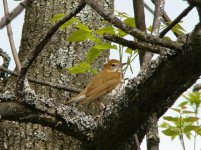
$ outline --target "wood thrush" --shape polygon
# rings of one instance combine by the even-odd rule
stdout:
[[[104,66],[103,70],[93,77],[84,90],[83,90],[76,96],[69,101],[68,100],[67,104],[74,103],[82,104],[90,102],[95,102],[99,104],[104,107],[105,101],[105,100],[108,101],[103,97],[107,97],[109,95],[111,96],[115,94],[119,91],[122,86],[123,82],[123,79],[122,66],[126,64],[127,63],[123,63],[123,65],[120,61],[113,59],[111,60],[109,60]]]

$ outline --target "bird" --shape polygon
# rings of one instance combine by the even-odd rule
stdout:
[[[101,107],[105,108],[104,101],[105,100],[104,97],[108,95],[110,95],[110,96],[115,94],[120,90],[124,80],[123,79],[123,72],[122,70],[123,66],[127,64],[128,63],[122,63],[118,60],[114,59],[111,59],[105,64],[101,72],[97,73],[91,80],[87,85],[85,89],[83,90],[76,96],[67,102],[67,104],[73,104],[71,103],[82,104],[87,103],[94,102]]]

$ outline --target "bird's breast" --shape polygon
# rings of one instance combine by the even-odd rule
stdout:
[[[117,94],[123,89],[124,85],[125,84],[121,83],[119,85],[110,92],[100,97],[101,103],[105,104],[109,104],[109,103],[113,97]]]

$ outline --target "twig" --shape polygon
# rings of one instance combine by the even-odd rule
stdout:
[[[164,11],[162,16],[166,25],[167,25],[171,24],[172,21],[169,17],[165,11]],[[172,29],[171,30],[176,37],[178,37],[180,35]]]
[[[165,36],[165,34],[169,31],[177,24],[194,8],[195,7],[191,5],[189,6],[176,18],[175,17],[175,21],[174,19],[171,24],[161,32],[159,37],[161,38]]]
[[[123,38],[121,38],[117,36],[108,34],[104,34],[103,38],[112,42],[114,42],[120,44],[124,46],[126,46],[132,49],[138,49],[146,51],[149,51],[155,53],[160,54],[162,53],[161,48],[162,47],[153,45],[143,42],[130,41]],[[164,47],[163,49],[165,49]]]
[[[6,27],[7,27],[7,32],[10,44],[10,45],[14,59],[16,65],[19,72],[21,69],[21,65],[17,52],[13,37],[13,35],[12,28],[10,23],[8,23]],[[8,16],[8,12],[9,13],[7,0],[3,0],[4,10],[5,16]]]
[[[151,0],[153,1],[155,5],[154,18],[152,26],[152,29],[151,34],[155,36],[158,36],[160,28],[161,20],[164,8],[164,4],[165,4],[164,0]]]
[[[78,93],[82,90],[79,89],[71,88],[72,87],[67,87],[63,85],[53,83],[42,80],[32,78],[28,77],[27,76],[28,81],[38,84],[42,85],[47,86],[61,90],[67,91],[71,92]],[[10,70],[0,66],[0,70],[9,74],[11,74],[11,75],[16,77],[20,75],[19,74]]]
[[[141,150],[140,145],[140,144],[137,134],[134,134],[134,136],[135,142],[137,146],[137,150]]]
[[[12,10],[9,14],[3,17],[0,22],[0,29],[1,29],[10,22],[23,11],[23,9],[31,4],[33,4],[31,3],[35,0],[25,0],[21,2],[20,2],[18,6]]]
[[[148,4],[144,2],[144,7],[152,14],[154,14],[154,12]]]
[[[84,8],[86,4],[82,1],[81,1],[78,6],[71,11],[71,13],[66,16],[54,25],[48,32],[38,43],[34,49],[28,57],[23,63],[22,68],[20,72],[19,79],[18,77],[16,88],[16,94],[21,95],[23,91],[24,85],[24,80],[27,72],[33,62],[44,48],[45,46],[49,41],[53,35],[59,28],[60,26],[77,14]]]
[[[164,40],[157,37],[153,36],[149,34],[145,34],[139,30],[135,28],[135,29],[123,23],[121,20],[114,16],[114,14],[113,14],[107,10],[103,8],[98,0],[84,0],[87,4],[93,8],[96,12],[106,20],[116,27],[129,34],[141,40],[142,41],[147,42],[165,47],[176,50],[180,51],[184,48],[182,48],[182,44],[176,42]]]
[[[165,11],[164,9],[162,16],[163,19],[161,20],[164,24],[168,25],[172,22],[170,18]],[[144,3],[145,8],[151,13],[154,14],[154,11],[150,8],[148,4]],[[177,38],[179,36],[178,33],[172,30],[172,31]]]

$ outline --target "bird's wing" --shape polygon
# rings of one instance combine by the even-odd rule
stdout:
[[[110,92],[120,84],[121,80],[121,74],[116,72],[105,72],[102,74],[98,74],[100,75],[95,76],[86,88],[86,91],[85,96],[87,97],[81,100],[80,99],[80,103],[84,103],[97,98]]]

